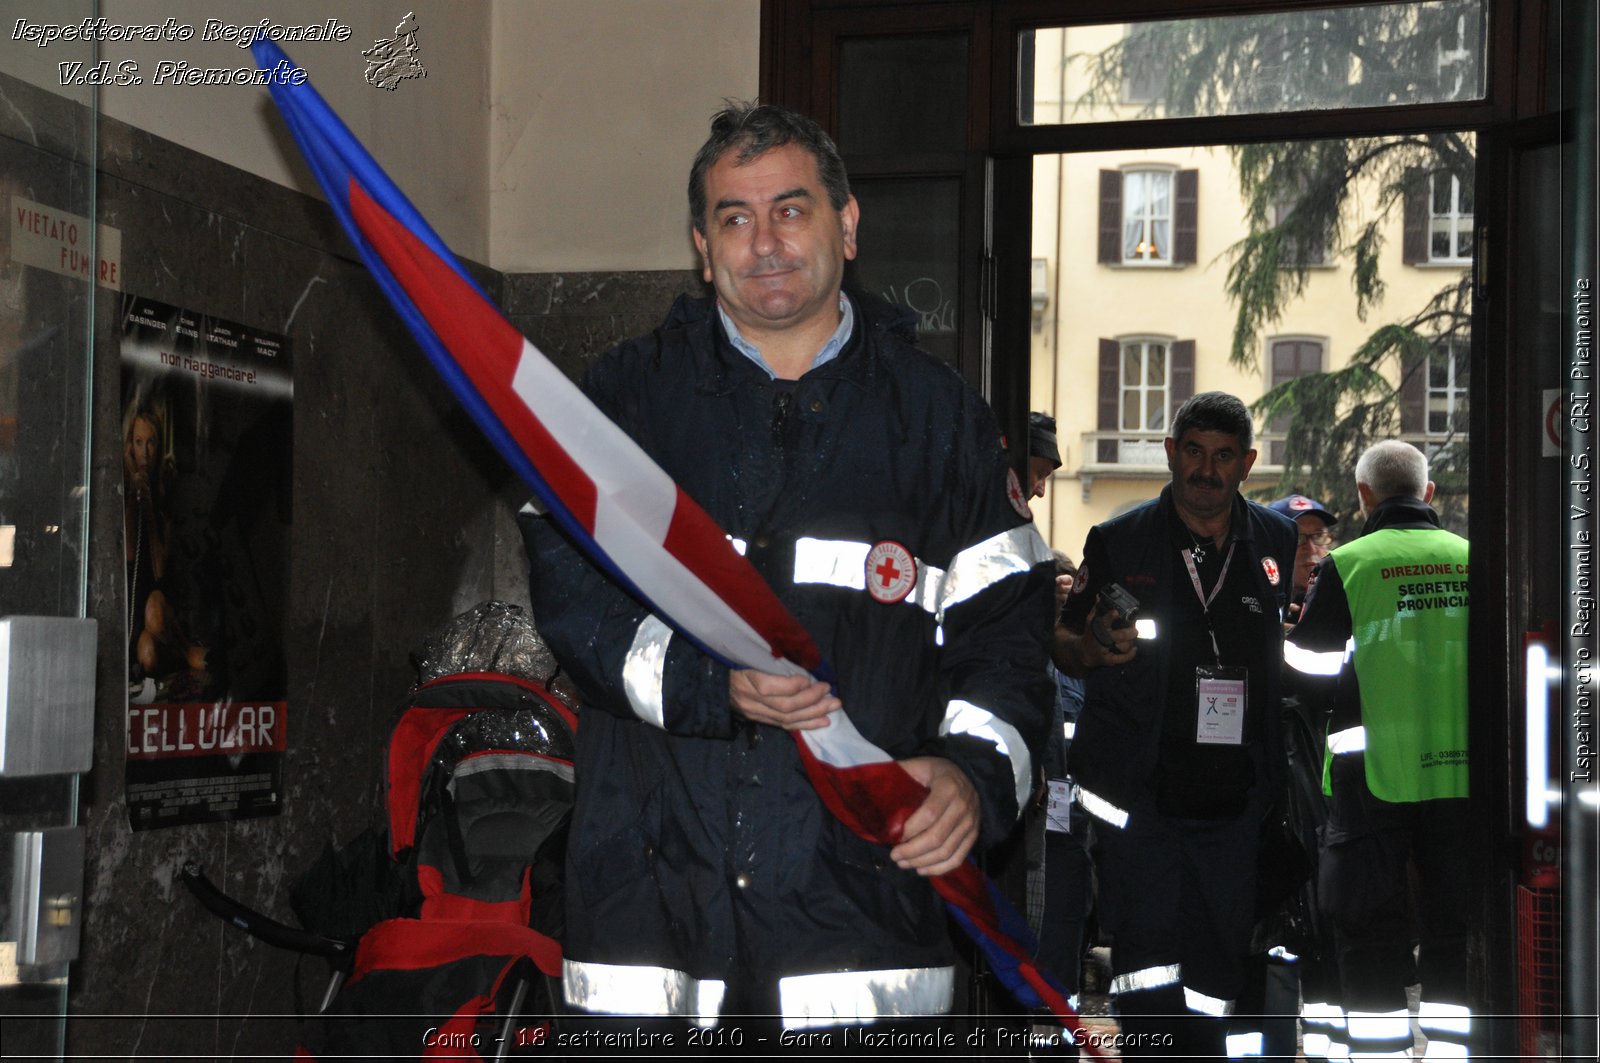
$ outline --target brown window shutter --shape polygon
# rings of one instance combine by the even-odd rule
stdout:
[[[1097,261],[1101,264],[1116,264],[1122,261],[1122,194],[1123,174],[1118,170],[1101,170],[1100,179]]]
[[[1408,171],[1404,179],[1402,259],[1404,264],[1413,265],[1428,262],[1429,184],[1428,174],[1420,169],[1413,169]]]
[[[1174,190],[1174,221],[1173,264],[1194,264],[1197,260],[1198,196],[1198,170],[1179,170],[1175,175]]]
[[[1121,345],[1115,340],[1102,338],[1098,341],[1099,347],[1098,412],[1097,429],[1101,432],[1116,432],[1120,426],[1120,373]],[[1117,461],[1118,445],[1116,440],[1103,439],[1098,442],[1096,460],[1101,463],[1113,463]]]
[[[1402,361],[1402,377],[1399,390],[1401,433],[1422,433],[1426,428],[1425,412],[1428,372],[1427,358],[1408,357]]]
[[[1172,343],[1170,350],[1169,376],[1170,380],[1168,428],[1181,405],[1195,393],[1195,369],[1196,347],[1194,340],[1179,340]]]

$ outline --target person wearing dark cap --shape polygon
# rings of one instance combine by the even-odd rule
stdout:
[[[1052,474],[1062,465],[1058,449],[1055,419],[1050,415],[1033,410],[1029,415],[1028,483],[1030,497],[1043,498]]]
[[[1295,619],[1309,586],[1311,573],[1332,548],[1335,539],[1329,529],[1338,523],[1337,517],[1319,502],[1302,494],[1289,495],[1269,504],[1268,508],[1283,514],[1296,522],[1299,534],[1293,576],[1293,592],[1289,619]]]

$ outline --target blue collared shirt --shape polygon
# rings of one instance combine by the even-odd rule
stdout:
[[[841,320],[835,331],[814,358],[809,368],[814,369],[836,358],[853,334],[854,315],[852,303],[841,290],[839,297]],[[757,347],[742,337],[737,327],[718,301],[717,308],[720,319],[728,337],[734,348],[766,372],[771,378],[776,379],[777,375],[767,363]]]

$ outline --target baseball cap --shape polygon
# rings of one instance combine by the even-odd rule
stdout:
[[[1044,458],[1050,461],[1055,468],[1059,468],[1062,463],[1057,445],[1056,422],[1052,416],[1032,410],[1029,414],[1029,455]]]
[[[1337,524],[1339,519],[1318,501],[1302,494],[1294,494],[1270,503],[1268,507],[1293,519],[1303,515],[1312,515],[1320,518],[1329,526]]]

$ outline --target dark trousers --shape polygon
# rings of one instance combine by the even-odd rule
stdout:
[[[1144,1037],[1123,1049],[1122,1058],[1169,1056],[1192,1058],[1225,1056],[1225,1015],[1239,997],[1254,911],[1255,861],[1261,810],[1252,803],[1250,812],[1221,821],[1176,819],[1147,810],[1133,815],[1123,830],[1097,826],[1100,922],[1112,937],[1114,1007],[1124,1034]]]
[[[1087,840],[1076,829],[1073,833],[1046,831],[1044,838],[1044,903],[1039,928],[1036,961],[1042,969],[1056,976],[1070,996],[1080,990],[1084,930],[1091,899],[1091,867]]]
[[[1334,929],[1343,1004],[1347,1012],[1389,1013],[1407,1008],[1405,987],[1420,980],[1423,1003],[1466,1005],[1473,874],[1470,822],[1466,799],[1444,799],[1411,803],[1389,803],[1374,797],[1366,785],[1363,758],[1358,754],[1335,757],[1332,769],[1332,806],[1323,841],[1318,891]]]

